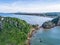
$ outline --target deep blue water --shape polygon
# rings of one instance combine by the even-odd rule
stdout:
[[[60,27],[55,27],[51,29],[41,29],[35,32],[37,33],[34,34],[33,35],[30,42],[31,44],[32,45],[60,45]],[[8,14],[0,14],[0,16],[9,17],[14,17],[24,20],[30,24],[37,24],[42,25],[43,23],[44,22],[50,20],[52,20],[52,18],[43,17],[35,16],[24,15],[20,15]]]

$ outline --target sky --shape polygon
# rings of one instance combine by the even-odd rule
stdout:
[[[0,0],[0,12],[9,12],[7,13],[12,12],[24,12],[33,13],[37,13],[50,12],[60,12],[60,0]]]

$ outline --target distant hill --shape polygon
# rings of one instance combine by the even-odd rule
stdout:
[[[49,12],[47,13],[15,13],[13,14],[20,15],[30,15],[41,16],[53,17],[60,16],[60,12]]]
[[[14,13],[0,13],[0,14],[4,14],[2,15],[6,14],[10,14],[21,15],[27,15],[38,16],[50,17],[56,17],[60,16],[60,12],[53,12],[41,13],[27,13],[21,12],[18,12]]]

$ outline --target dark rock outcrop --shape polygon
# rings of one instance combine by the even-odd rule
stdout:
[[[52,22],[50,21],[48,21],[44,23],[43,22],[42,27],[46,29],[52,28],[56,25]]]
[[[56,26],[59,26],[60,24],[60,17],[56,17],[58,18],[55,18],[52,20],[53,24],[54,22]]]
[[[60,17],[56,17],[58,18],[54,18],[53,20],[49,21],[43,23],[42,26],[43,28],[48,29],[52,28],[56,26],[60,26]]]

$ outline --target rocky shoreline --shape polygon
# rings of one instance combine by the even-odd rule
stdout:
[[[30,32],[28,33],[27,44],[28,45],[30,45],[30,42],[31,38],[36,31],[37,30],[41,28],[38,26],[36,27],[38,28],[32,28]]]

